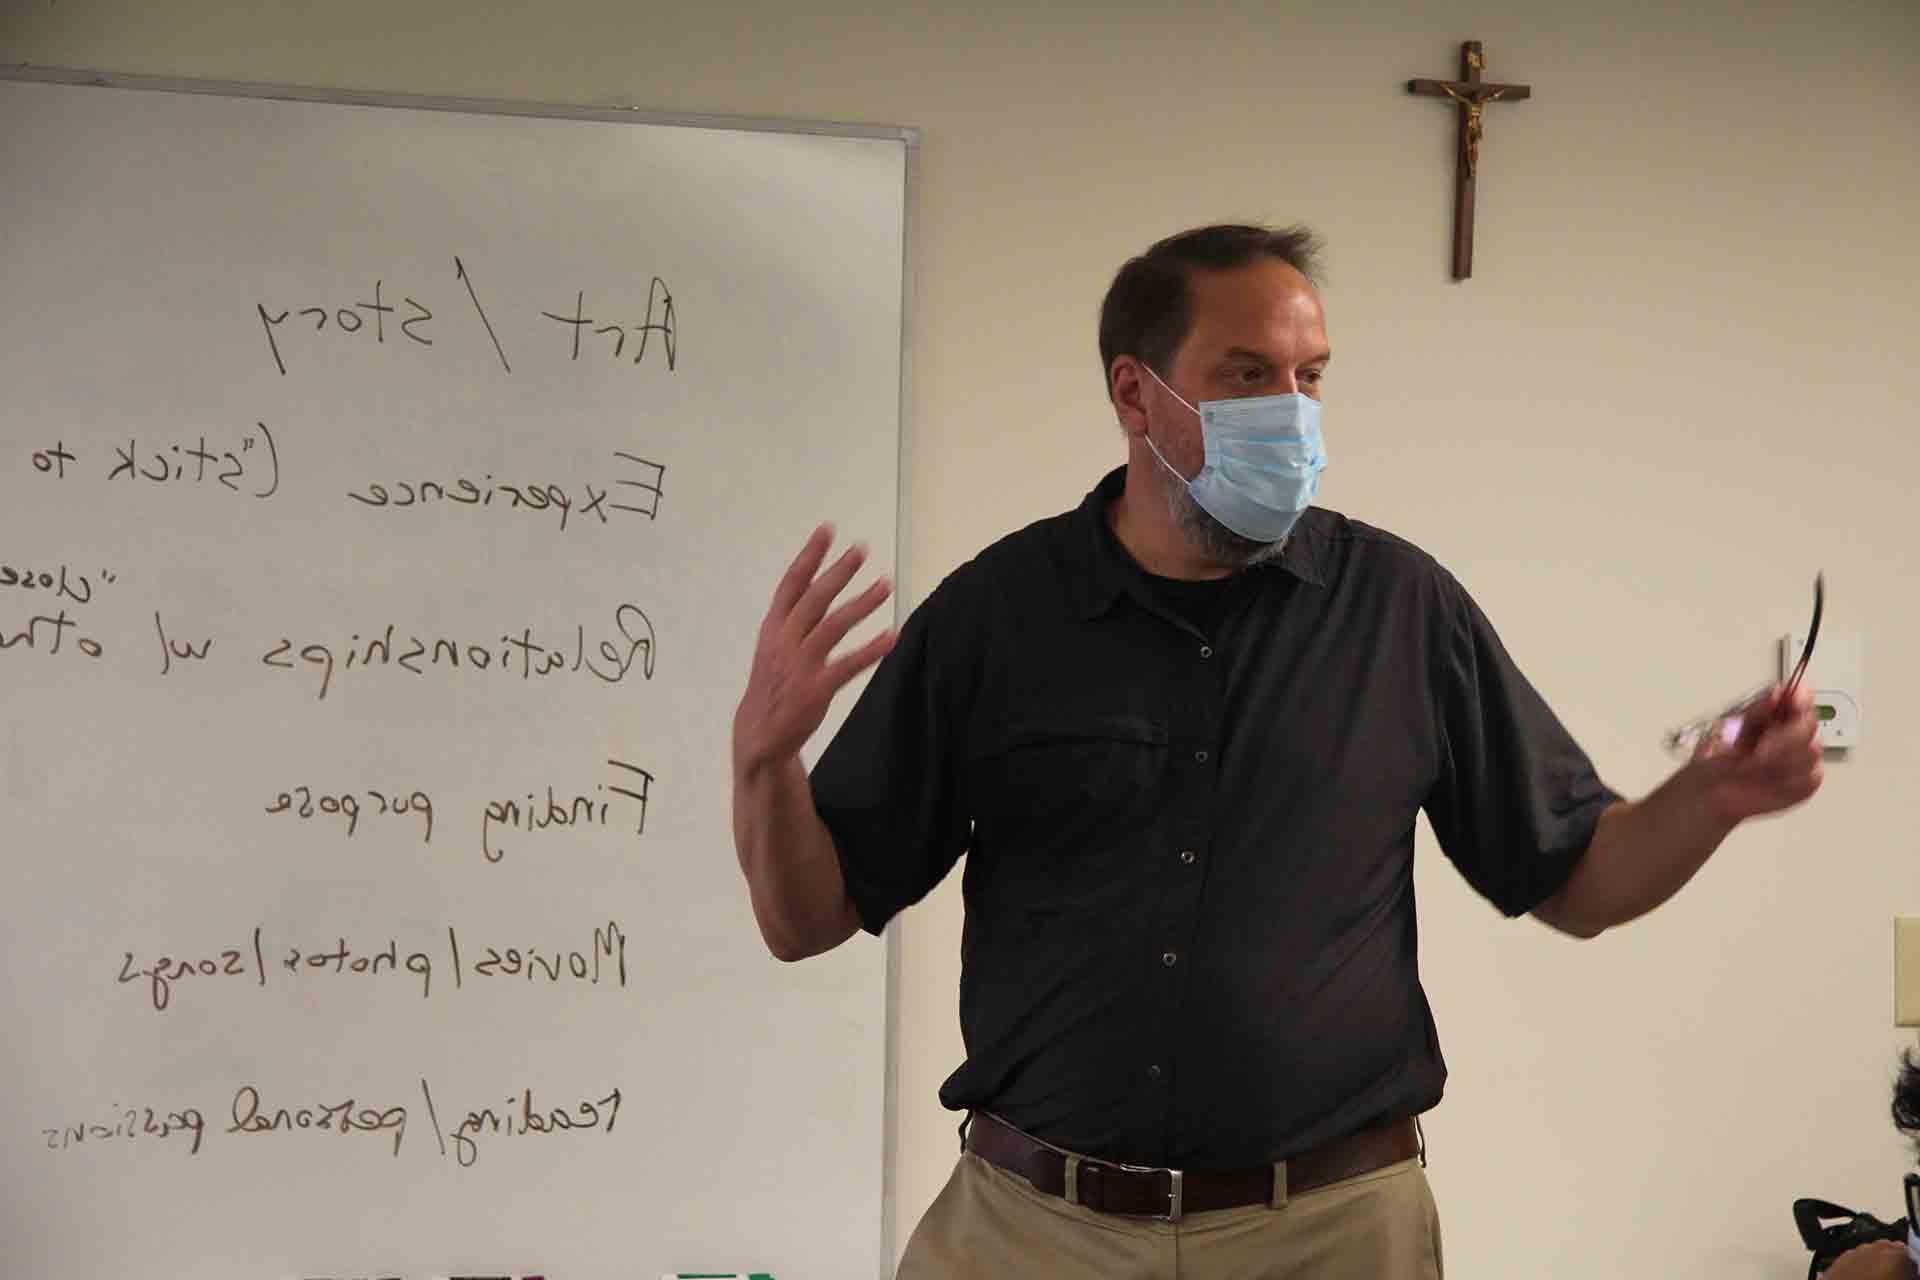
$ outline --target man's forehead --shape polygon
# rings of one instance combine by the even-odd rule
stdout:
[[[1229,342],[1262,335],[1276,336],[1308,330],[1321,337],[1325,321],[1317,291],[1298,270],[1278,259],[1264,259],[1241,268],[1195,271],[1190,281],[1190,336]]]

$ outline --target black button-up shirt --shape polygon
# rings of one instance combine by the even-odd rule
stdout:
[[[912,615],[811,776],[815,802],[835,840],[850,898],[868,931],[928,893],[965,852],[961,1019],[967,1058],[940,1091],[947,1107],[987,1109],[1058,1146],[1108,1160],[1186,1168],[1242,1167],[1275,1161],[1376,1121],[1418,1113],[1439,1101],[1446,1072],[1417,970],[1412,862],[1416,813],[1424,807],[1444,850],[1475,888],[1509,916],[1529,911],[1563,885],[1614,794],[1514,664],[1465,590],[1428,555],[1394,536],[1320,508],[1302,516],[1279,562],[1237,573],[1211,600],[1146,576],[1115,539],[1104,516],[1125,475],[1116,470],[1075,510],[1011,534],[950,575]]]

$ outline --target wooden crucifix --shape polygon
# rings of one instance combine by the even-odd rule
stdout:
[[[1480,41],[1466,41],[1461,46],[1462,75],[1459,81],[1412,79],[1407,82],[1410,93],[1447,98],[1457,104],[1459,112],[1459,138],[1454,231],[1453,276],[1456,280],[1470,278],[1472,271],[1475,186],[1485,106],[1494,101],[1517,101],[1530,97],[1530,85],[1486,83],[1483,79],[1485,61]]]

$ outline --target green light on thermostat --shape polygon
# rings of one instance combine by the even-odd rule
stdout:
[[[1831,705],[1823,704],[1815,706],[1817,721],[1824,722],[1834,720],[1837,715],[1835,707]]]

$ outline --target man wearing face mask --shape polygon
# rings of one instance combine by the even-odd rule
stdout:
[[[961,1161],[906,1248],[902,1278],[1439,1277],[1441,1241],[1415,1118],[1440,1100],[1446,1071],[1417,971],[1412,866],[1416,814],[1424,808],[1447,856],[1493,905],[1584,938],[1650,910],[1678,890],[1740,820],[1802,802],[1821,782],[1809,696],[1776,691],[1748,710],[1742,729],[1638,802],[1616,796],[1520,672],[1462,586],[1422,551],[1387,533],[1311,504],[1324,466],[1320,398],[1330,355],[1308,232],[1216,225],[1167,238],[1121,268],[1101,309],[1101,362],[1128,453],[1075,510],[1011,534],[947,577],[900,630],[837,656],[839,642],[886,597],[884,579],[836,606],[863,560],[857,547],[823,570],[830,534],[818,529],[776,589],[734,725],[734,833],[758,925],[775,955],[796,960],[881,928],[966,856],[960,1014],[967,1056],[940,1091],[945,1106],[966,1113]],[[875,661],[880,667],[810,776],[798,756],[836,690]]]

